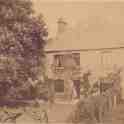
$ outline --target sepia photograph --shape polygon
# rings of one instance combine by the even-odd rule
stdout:
[[[0,124],[124,124],[124,33],[124,1],[110,0],[34,0],[0,0]]]

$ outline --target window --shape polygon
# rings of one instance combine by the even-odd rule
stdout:
[[[55,55],[54,57],[54,61],[55,67],[63,67],[63,63],[64,59],[63,61],[63,55]]]
[[[78,66],[80,65],[80,53],[72,53],[68,54],[64,54],[56,55],[54,57],[54,66],[57,67],[62,67],[69,66],[73,65]]]
[[[64,91],[64,80],[58,79],[59,80],[55,80],[55,92],[59,93],[63,93]]]

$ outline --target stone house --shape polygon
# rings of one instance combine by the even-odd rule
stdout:
[[[79,99],[80,95],[80,80],[83,73],[89,70],[90,70],[92,74],[91,79],[91,83],[95,81],[98,77],[104,74],[105,72],[110,71],[114,68],[115,65],[118,65],[123,66],[123,62],[119,60],[123,57],[124,57],[124,50],[116,49],[113,46],[113,49],[109,48],[109,46],[105,46],[107,47],[105,48],[101,46],[100,45],[95,48],[94,46],[96,45],[90,43],[88,48],[85,47],[85,42],[80,37],[81,33],[80,33],[73,28],[69,28],[69,26],[67,22],[61,18],[57,21],[58,27],[57,33],[55,38],[50,38],[48,44],[45,49],[46,53],[46,74],[48,78],[53,79],[54,83],[53,84],[54,89],[55,97],[61,96],[62,97],[67,98],[71,97],[72,91],[70,80],[74,83],[74,86],[76,90],[77,96]],[[87,36],[90,37],[90,36],[91,35]],[[118,56],[122,55],[121,56],[121,57]]]

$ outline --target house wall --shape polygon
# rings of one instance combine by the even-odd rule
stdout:
[[[124,50],[118,50],[114,51],[104,52],[103,53],[98,51],[92,52],[80,52],[80,61],[81,73],[82,75],[85,71],[90,70],[91,70],[92,76],[90,78],[90,83],[94,83],[95,81],[96,80],[97,80],[99,76],[102,76],[106,73],[104,72],[112,71],[117,68],[116,67],[116,66],[121,67],[124,69],[123,66],[124,68]],[[49,53],[51,54],[47,54],[46,61],[46,74],[51,78],[56,79],[56,75],[53,74],[51,66],[52,66],[54,59],[54,55],[58,53]],[[122,76],[121,86],[122,88],[122,96],[124,99],[124,72],[123,70],[121,74]],[[68,77],[66,73],[65,75],[62,76]],[[64,54],[66,54],[65,52]]]

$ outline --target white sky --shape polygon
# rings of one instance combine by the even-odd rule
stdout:
[[[124,2],[104,2],[101,0],[99,0],[103,2],[97,2],[95,0],[91,0],[94,2],[77,2],[78,1],[89,1],[87,0],[72,0],[76,2],[64,2],[62,1],[64,0],[57,0],[62,2],[54,2],[56,0],[33,0],[34,4],[34,7],[37,13],[41,13],[44,15],[46,23],[47,23],[50,34],[50,36],[54,36],[56,32],[57,28],[57,20],[59,17],[63,17],[68,21],[70,25],[73,25],[78,23],[79,25],[81,24],[87,27],[91,24],[91,26],[89,30],[96,32],[100,30],[100,31],[104,32],[103,33],[103,37],[106,36],[106,31],[107,33],[108,29],[107,27],[109,27],[109,34],[108,32],[110,42],[109,44],[113,43],[114,42],[110,40],[112,39],[119,43],[117,44],[123,44],[124,46],[124,34],[123,36],[124,28]],[[101,39],[104,41],[106,41],[107,37],[106,39]],[[103,23],[105,23],[105,29],[104,27]],[[65,0],[68,1],[72,1],[70,0]],[[113,1],[111,0],[106,0],[109,1]],[[115,38],[114,40],[114,36],[116,36]],[[103,27],[99,27],[102,26],[103,24]],[[100,34],[101,36],[102,34],[102,33]],[[52,1],[50,2],[47,1]],[[92,24],[93,22],[93,26]]]
[[[81,1],[92,2],[101,2],[108,1],[106,2],[113,1],[124,1],[124,0],[33,0],[31,1],[38,2],[75,2],[79,1],[83,2]]]
[[[99,46],[106,47],[116,45],[124,45],[124,0],[33,0],[34,3],[34,7],[37,13],[42,13],[44,16],[48,26],[50,33],[51,36],[54,36],[56,32],[57,26],[57,19],[60,17],[65,17],[69,23],[69,25],[78,23],[78,25],[77,30],[79,28],[83,32],[82,36],[82,40],[79,42],[83,42],[83,48],[87,48],[95,46],[95,47]],[[121,52],[113,53],[111,56],[114,58],[111,58],[111,62],[106,61],[105,64],[117,64],[123,66],[124,60],[124,54],[122,50]],[[98,57],[94,56],[91,55],[89,59],[87,55],[82,57],[83,59],[81,63],[88,65],[86,64],[88,64],[92,66],[96,65],[94,70],[98,69],[99,68],[98,63]],[[123,1],[123,2],[102,2],[104,1]],[[78,2],[80,1],[91,1],[89,2]],[[83,31],[81,28],[82,26],[84,29]],[[72,2],[67,2],[68,1],[74,1]],[[67,1],[66,2],[62,2],[65,1]],[[76,44],[78,44],[77,41]],[[95,2],[98,1],[100,2]]]

